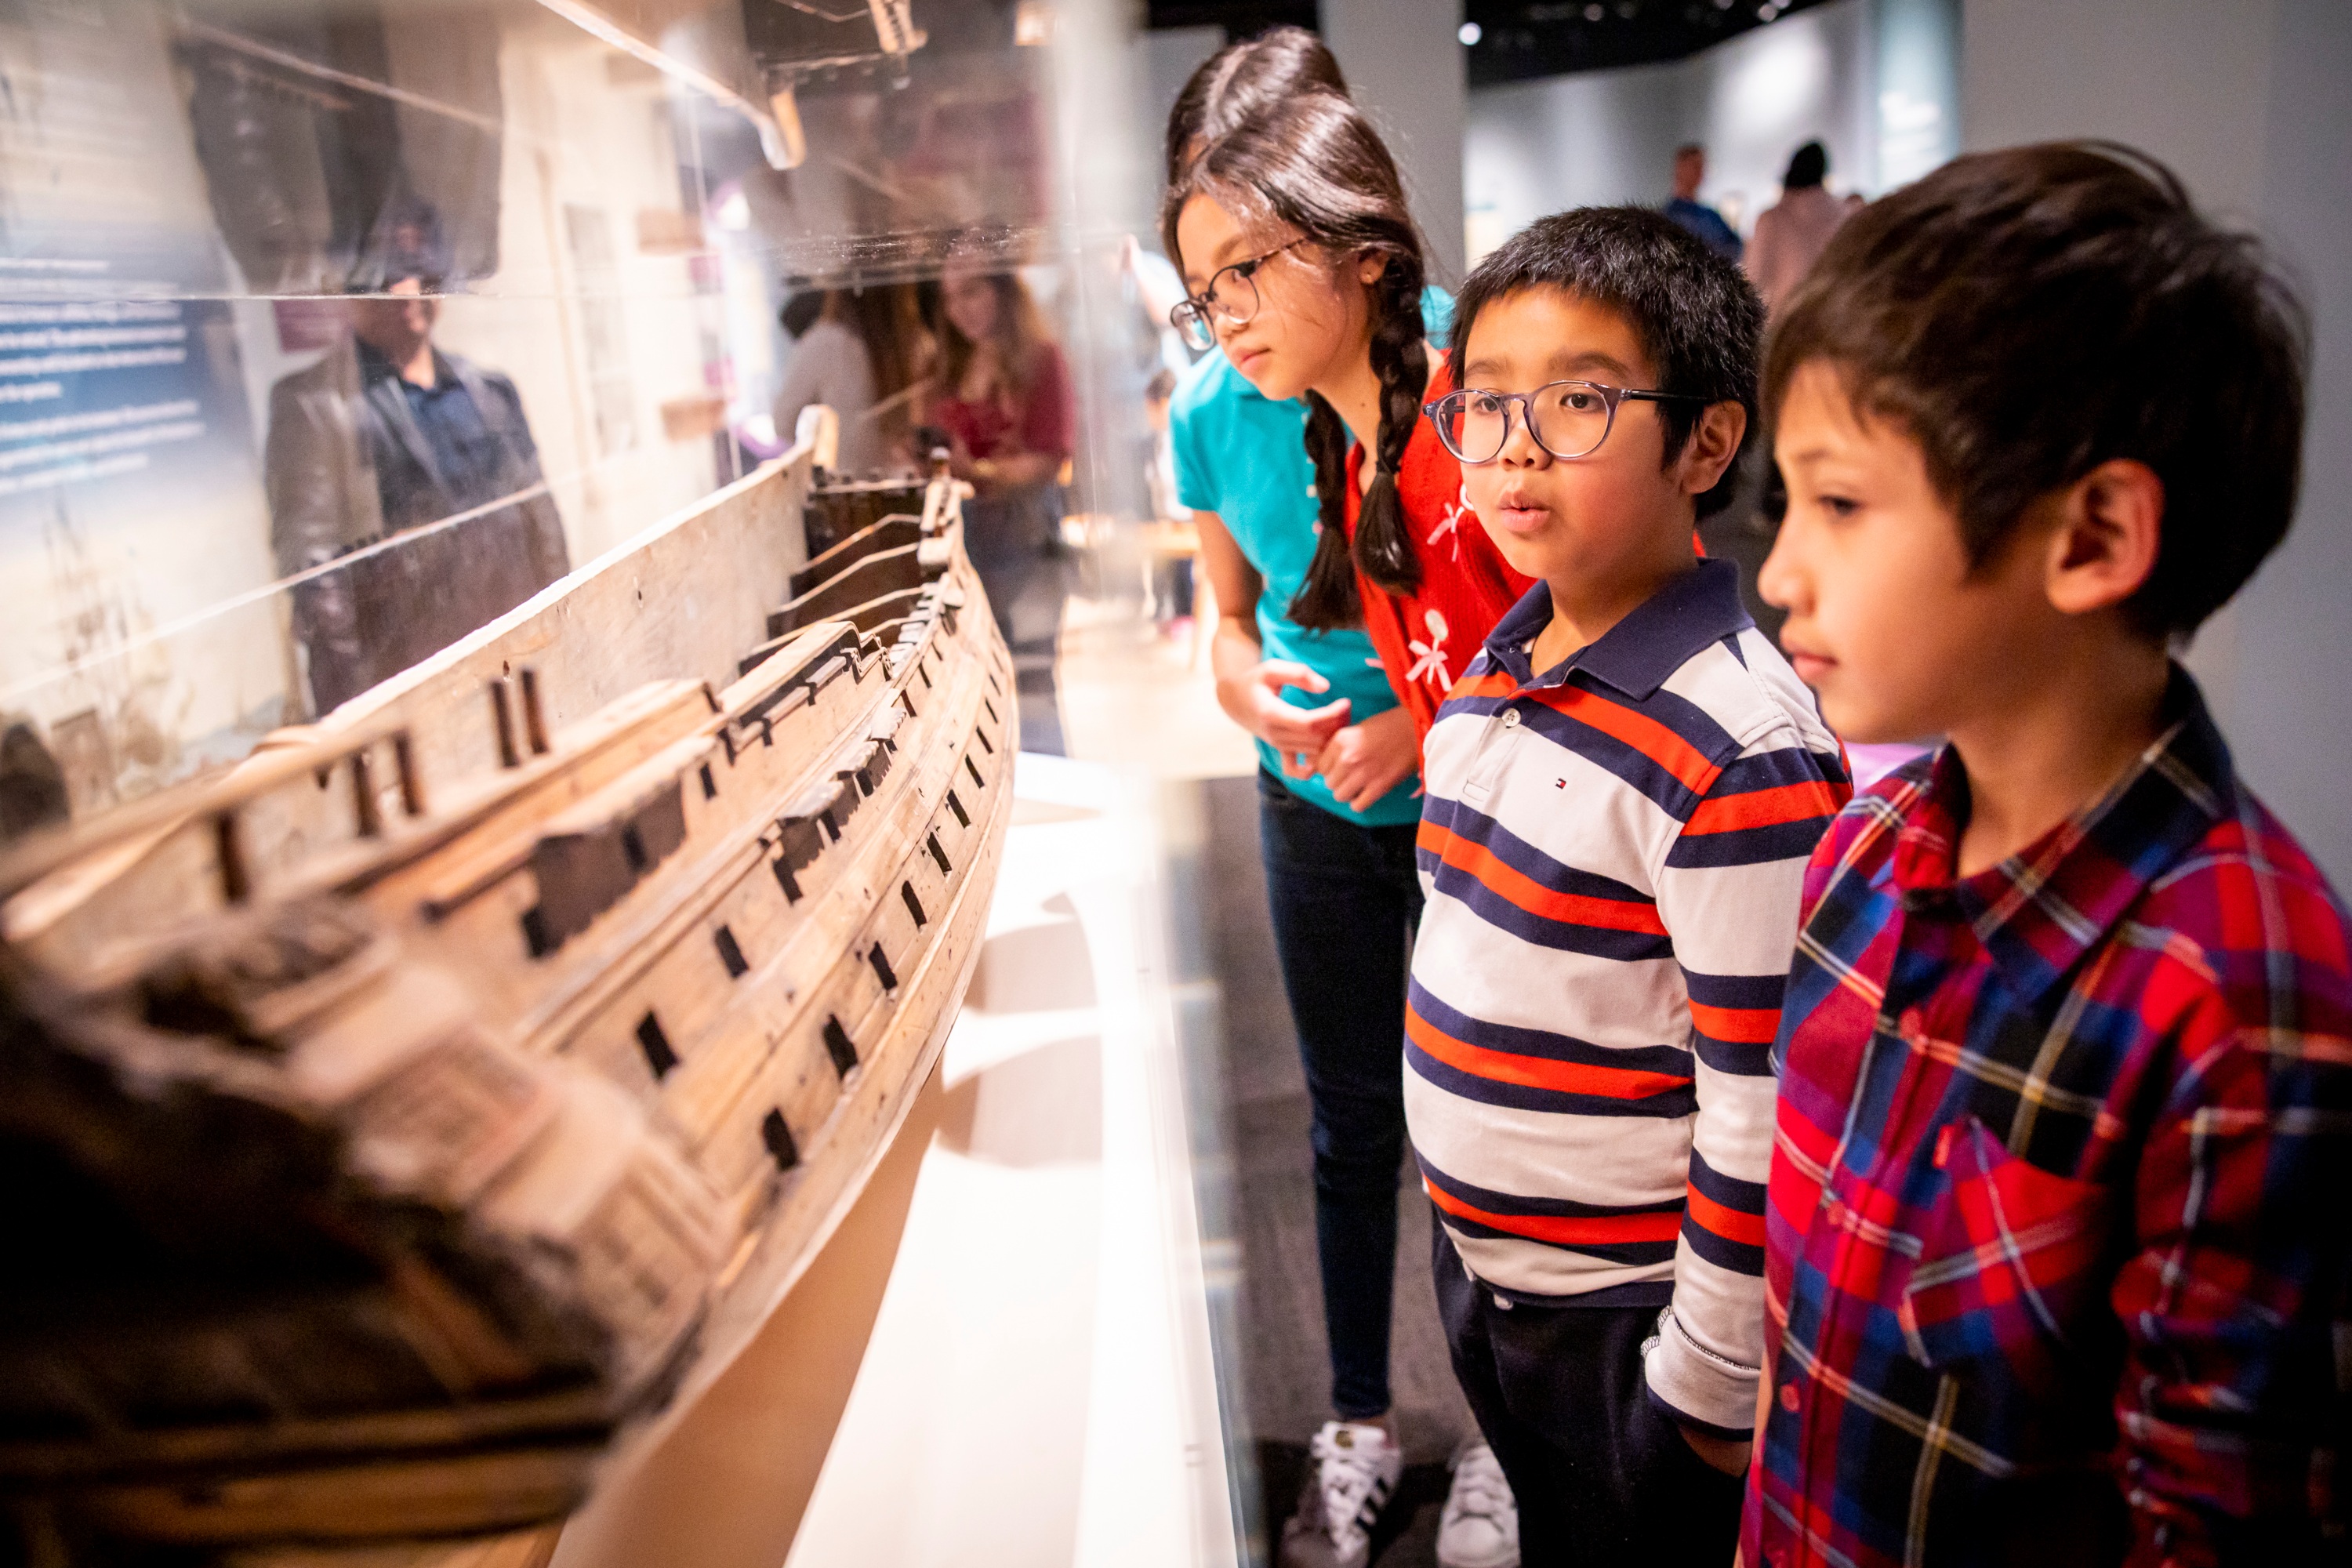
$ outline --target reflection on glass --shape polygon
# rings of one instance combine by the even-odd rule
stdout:
[[[968,537],[1017,654],[1025,743],[1060,750],[1053,670],[1058,645],[1121,647],[1105,628],[1149,593],[1167,615],[1187,605],[1191,550],[1169,522],[1152,555],[1117,537],[1138,515],[1179,516],[1163,447],[1170,383],[1190,360],[1166,321],[1181,285],[1128,237],[1150,232],[1157,126],[1126,136],[1139,103],[1128,6],[1092,0],[10,0],[0,7],[0,841],[98,813],[245,754],[278,726],[323,721],[577,566],[598,560],[786,449],[801,410],[821,401],[843,415],[838,467],[856,476],[925,460],[937,444],[975,486]],[[1191,1415],[1194,1483],[1219,1486],[1212,1409]],[[1213,1054],[1213,1007],[1189,988],[1191,1048]],[[836,517],[886,492],[851,486]]]
[[[881,466],[885,449],[876,418],[877,396],[874,357],[857,317],[856,297],[847,290],[802,289],[788,301],[779,316],[793,344],[774,404],[774,425],[780,432],[793,431],[803,410],[817,404],[832,408],[840,419],[836,467],[848,473],[864,474]]]
[[[1066,363],[1028,289],[1018,276],[961,258],[951,261],[941,282],[937,391],[927,416],[956,474],[974,484],[975,493],[965,508],[966,543],[1013,657],[1022,696],[1022,749],[1060,753],[1066,750],[1055,702],[1054,668],[1068,586],[1058,530],[1064,509],[1061,473],[1073,450],[1073,412]]]
[[[466,635],[562,575],[569,567],[565,541],[513,380],[433,345],[440,260],[419,242],[382,295],[350,303],[350,331],[317,364],[281,379],[271,391],[266,469],[273,542],[278,571],[295,580],[293,622],[315,710],[323,712]]]
[[[324,715],[789,447],[799,408],[824,400],[845,415],[839,466],[856,474],[922,461],[941,330],[937,278],[951,245],[999,270],[1055,260],[1049,49],[1018,47],[1010,7],[943,5],[918,19],[900,3],[819,9],[744,0],[18,0],[0,19],[0,839],[106,807],[246,753],[273,728]],[[795,292],[819,301],[797,343],[777,320]],[[805,156],[781,168],[778,118],[790,112]]]

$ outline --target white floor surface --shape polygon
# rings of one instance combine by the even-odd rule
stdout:
[[[1133,773],[1024,753],[1017,763],[1015,816],[977,974],[941,1063],[948,1109],[924,1157],[898,1256],[850,1399],[788,1561],[791,1568],[1223,1565],[1236,1557],[1210,1357],[1181,1086],[1158,931],[1155,833],[1148,788]]]

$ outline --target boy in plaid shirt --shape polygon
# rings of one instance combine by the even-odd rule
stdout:
[[[2239,780],[2195,683],[2168,653],[2235,592],[2284,533],[2296,500],[2306,335],[2303,313],[2250,240],[2208,225],[2168,171],[2121,148],[2050,145],[1965,157],[1850,219],[1775,330],[1763,384],[1790,507],[1760,588],[1790,611],[1783,644],[1833,727],[1853,742],[1944,736],[1944,745],[1853,799],[1813,855],[1775,1058],[1781,1078],[1766,1221],[1767,1357],[1742,1541],[1748,1564],[2340,1563],[2349,1551],[2342,1465],[2352,1368],[2352,995],[2345,910],[2321,871]]]

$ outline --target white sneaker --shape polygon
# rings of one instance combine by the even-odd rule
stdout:
[[[1436,1542],[1436,1558],[1442,1568],[1517,1568],[1520,1559],[1516,1504],[1510,1487],[1489,1446],[1473,1436],[1458,1447],[1452,1461],[1453,1480],[1442,1515]]]
[[[1281,1568],[1363,1568],[1370,1561],[1370,1533],[1392,1496],[1403,1470],[1402,1451],[1383,1428],[1373,1424],[1330,1421],[1322,1426],[1310,1445],[1311,1468],[1296,1513],[1285,1524],[1278,1560]]]

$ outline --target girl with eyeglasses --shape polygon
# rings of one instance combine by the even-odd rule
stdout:
[[[1422,907],[1414,847],[1421,734],[1493,624],[1525,591],[1462,500],[1460,469],[1420,410],[1450,389],[1440,356],[1428,347],[1423,256],[1392,159],[1360,110],[1328,88],[1264,95],[1246,113],[1171,120],[1171,174],[1161,233],[1190,293],[1171,320],[1206,360],[1180,389],[1173,407],[1181,499],[1194,509],[1222,617],[1213,647],[1221,704],[1262,742],[1261,828],[1276,944],[1305,1062],[1313,1121],[1318,1246],[1333,1376],[1333,1417],[1315,1437],[1299,1510],[1284,1530],[1282,1564],[1360,1563],[1402,1467],[1391,1420],[1388,1360],[1403,1121],[1399,1053],[1404,1020],[1406,952]],[[1442,1562],[1516,1562],[1512,1501],[1490,1455],[1474,1439],[1462,1454],[1439,1538]],[[1247,63],[1222,56],[1202,69],[1245,81]]]
[[[1477,526],[1463,496],[1458,464],[1420,412],[1452,390],[1442,358],[1427,347],[1420,306],[1424,261],[1392,159],[1361,112],[1344,98],[1318,93],[1276,104],[1200,149],[1162,206],[1165,238],[1192,293],[1171,312],[1176,326],[1196,347],[1218,346],[1236,371],[1267,398],[1305,398],[1321,534],[1290,617],[1310,631],[1360,626],[1371,637],[1404,715],[1324,747],[1335,795],[1347,805],[1371,801],[1417,763],[1419,737],[1486,634],[1530,584],[1509,569]]]

